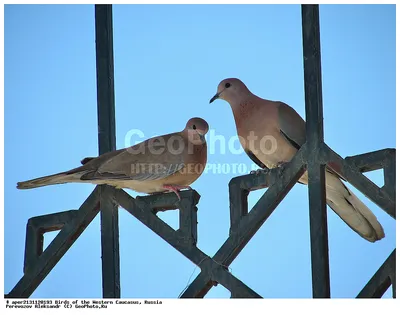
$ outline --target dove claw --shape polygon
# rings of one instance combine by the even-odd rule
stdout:
[[[174,192],[178,198],[179,201],[181,201],[181,197],[179,193],[181,189],[193,189],[189,186],[171,185],[163,185],[163,188],[170,192]]]

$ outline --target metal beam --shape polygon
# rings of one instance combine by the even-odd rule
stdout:
[[[114,78],[113,49],[112,5],[95,5],[96,43],[97,96],[99,155],[116,149],[115,130]],[[102,185],[101,190],[100,202],[101,220],[102,267],[103,298],[120,298],[120,269],[119,246],[118,206],[114,203],[114,190],[113,188]]]
[[[204,261],[209,258],[208,256],[196,247],[197,227],[193,227],[197,224],[197,218],[195,214],[197,211],[196,205],[200,197],[195,190],[181,191],[180,194],[182,200],[177,203],[176,195],[173,193],[158,194],[134,198],[122,190],[116,190],[116,200],[120,206],[126,210],[163,239],[195,264],[199,266]],[[180,216],[180,228],[176,231],[173,229],[156,215],[160,208],[172,210],[179,207],[181,213],[188,214]]]
[[[272,213],[294,185],[304,172],[303,158],[305,149],[302,147],[297,153],[290,163],[279,169],[274,169],[270,171],[269,177],[266,182],[273,183],[269,188],[254,206],[247,216],[242,218],[237,229],[229,237],[217,252],[213,258],[218,262],[224,265],[229,266],[259,229]]]
[[[213,286],[213,282],[210,278],[210,277],[206,272],[202,271],[192,282],[184,291],[181,295],[180,298],[203,298],[209,291]]]
[[[240,280],[235,277],[229,272],[221,266],[219,266],[219,272],[215,273],[215,280],[226,288],[230,290],[233,298],[263,298],[260,295],[250,288]]]
[[[96,187],[94,191],[93,191],[68,223],[67,221],[61,230],[49,245],[33,264],[25,268],[27,270],[24,275],[6,297],[7,298],[28,298],[40,284],[47,275],[54,267],[90,223],[97,214],[99,210],[99,189]],[[28,246],[35,245],[29,243],[26,245]]]
[[[65,224],[73,219],[79,212],[76,210],[68,210],[70,211],[65,211],[51,214],[33,217],[28,220],[26,232],[25,254],[24,263],[24,273],[27,273],[31,267],[35,265],[39,257],[43,253],[44,233],[61,230]]]
[[[305,171],[304,160],[304,156],[306,156],[306,148],[303,146],[296,154],[294,158],[285,166],[268,171],[268,173],[257,175],[247,175],[239,177],[234,181],[230,181],[230,185],[235,186],[229,191],[234,191],[240,189],[249,191],[267,186],[269,186],[269,188],[247,215],[238,220],[235,228],[231,229],[229,237],[213,257],[210,261],[205,261],[202,266],[210,265],[206,267],[201,267],[202,271],[185,290],[181,296],[183,298],[204,297],[212,287],[213,281],[220,282],[229,290],[231,290],[232,297],[240,296],[253,297],[259,297],[259,295],[231,275],[225,275],[230,272],[220,266],[229,266],[242,250],[249,241],[268,218]],[[243,203],[231,203],[230,207],[242,207]],[[231,214],[240,214],[241,211],[235,210],[231,210]]]
[[[120,298],[120,287],[118,209],[119,204],[200,268],[201,272],[180,297],[204,297],[211,288],[218,283],[230,290],[233,298],[262,297],[229,272],[228,267],[271,214],[304,172],[307,163],[309,182],[309,191],[313,297],[330,297],[329,270],[325,193],[325,164],[333,161],[342,176],[346,178],[370,198],[395,218],[395,150],[383,150],[342,159],[324,143],[319,22],[318,5],[302,5],[303,42],[307,140],[291,162],[281,168],[272,170],[260,175],[247,175],[232,179],[229,185],[231,220],[230,235],[212,259],[197,247],[197,206],[200,196],[193,190],[181,192],[182,201],[178,201],[173,193],[133,198],[123,191],[106,185],[98,186],[80,208],[81,209],[32,218],[28,221],[24,276],[5,298],[18,297],[29,297],[88,225],[101,208],[102,269],[103,283],[103,298]],[[116,149],[115,130],[112,5],[95,5],[96,37],[96,52],[99,155]],[[380,297],[392,283],[394,298],[396,294],[395,269],[395,249],[389,257],[360,293],[358,297]],[[360,172],[384,167],[385,185],[382,189],[371,185]],[[179,228],[176,232],[157,216],[157,212],[178,209],[180,211]],[[249,213],[247,197],[250,191],[266,187],[270,187]],[[43,232],[62,229],[43,253]]]
[[[391,160],[390,165],[384,168],[386,169],[385,184],[386,188],[380,188],[368,178],[358,170],[356,166],[350,163],[346,159],[342,159],[338,154],[331,149],[325,144],[323,151],[325,161],[328,161],[334,163],[336,171],[347,180],[356,188],[367,197],[394,218],[396,218],[396,209],[395,194],[390,192],[395,191],[395,178],[394,180],[395,160]],[[391,182],[386,183],[387,178],[391,179]]]
[[[395,299],[396,293],[395,287],[396,263],[396,250],[393,251],[382,265],[372,277],[366,285],[360,292],[356,298],[381,298],[392,283],[393,289],[393,296]]]
[[[323,125],[322,89],[321,68],[319,16],[319,5],[302,5],[303,58],[304,64],[304,79],[306,111],[306,132],[308,152],[308,157],[307,161],[310,217],[311,258],[312,268],[313,298],[330,298],[329,258],[328,253],[328,241],[327,218],[326,200],[325,177],[325,165],[321,163],[321,150],[324,142]]]
[[[384,168],[392,158],[395,158],[395,149],[384,149],[376,151],[361,154],[354,156],[345,157],[345,161],[358,168],[360,172],[367,172],[376,170]]]
[[[206,275],[206,281],[195,281],[200,287],[189,297],[204,297],[214,282],[220,283],[233,293],[235,297],[261,297],[259,295],[234,276],[220,263],[208,256],[196,247],[197,224],[196,207],[200,197],[195,190],[183,191],[180,193],[182,200],[178,202],[174,193],[158,194],[134,199],[121,189],[116,192],[116,200],[121,206],[152,230],[201,269],[201,275]],[[180,211],[179,229],[175,231],[162,220],[155,215],[159,211],[167,211],[178,208]]]

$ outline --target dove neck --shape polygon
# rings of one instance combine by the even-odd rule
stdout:
[[[239,100],[235,100],[231,102],[230,103],[236,124],[239,125],[246,119],[254,108],[255,104],[252,100],[253,100],[253,96],[250,92],[249,94]]]

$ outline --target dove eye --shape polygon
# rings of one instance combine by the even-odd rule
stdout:
[[[226,83],[225,86],[225,88],[228,88],[232,85],[230,83]]]
[[[192,129],[196,130],[196,126],[194,125],[193,124]]]

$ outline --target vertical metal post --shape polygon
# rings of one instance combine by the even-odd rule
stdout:
[[[313,298],[330,298],[330,292],[328,241],[326,202],[325,175],[325,165],[321,164],[320,153],[324,139],[323,130],[322,82],[321,75],[321,67],[319,17],[319,5],[302,5],[303,59],[304,57],[304,76],[306,115],[306,128],[308,159],[307,163],[308,175],[309,202],[310,214],[310,227],[312,272]]]
[[[99,155],[116,149],[115,130],[114,78],[113,49],[112,5],[95,5],[96,43],[97,94]],[[101,232],[102,254],[102,274],[103,298],[120,298],[120,277],[119,244],[118,207],[113,201],[114,190],[104,184],[101,188],[100,206],[101,214]]]

